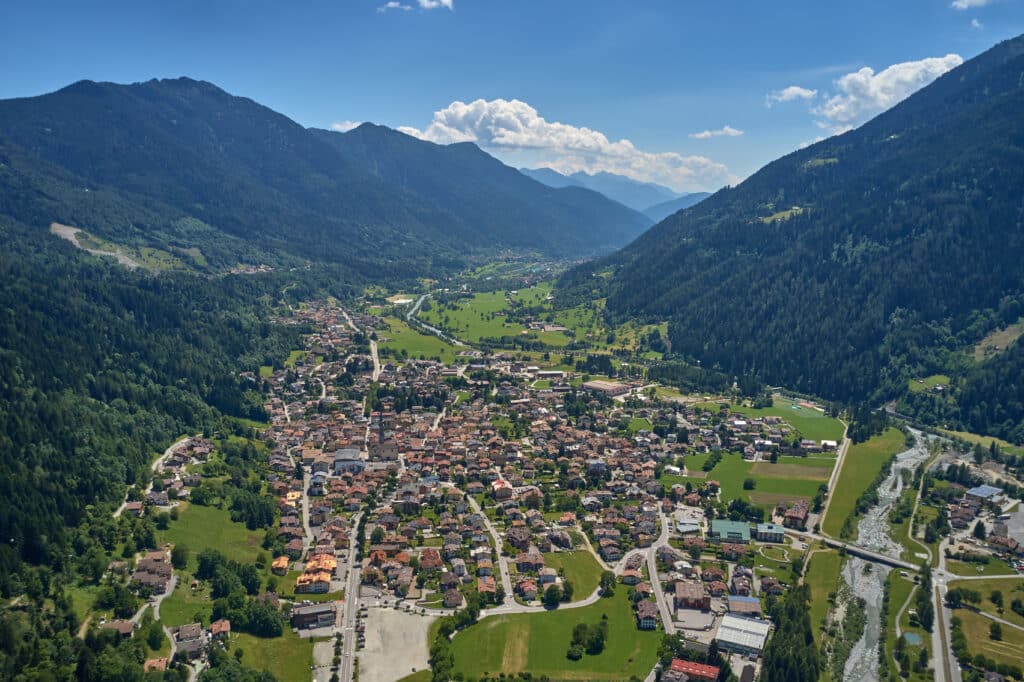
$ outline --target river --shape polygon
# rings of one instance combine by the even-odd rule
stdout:
[[[852,587],[853,593],[866,601],[866,625],[864,634],[854,646],[846,662],[843,677],[845,682],[878,682],[878,646],[882,636],[881,609],[883,590],[890,568],[881,564],[874,564],[850,555],[843,570],[843,579]],[[898,559],[904,548],[890,537],[887,519],[890,509],[905,488],[900,472],[905,470],[913,472],[917,466],[928,459],[927,439],[922,433],[913,431],[916,441],[915,446],[897,455],[890,474],[879,487],[879,503],[859,520],[856,544]],[[890,609],[898,610],[901,604],[890,604]],[[865,572],[866,565],[871,567]]]

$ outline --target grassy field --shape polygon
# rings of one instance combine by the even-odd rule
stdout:
[[[974,348],[972,354],[974,360],[980,362],[1004,350],[1024,333],[1024,321],[1020,321],[1005,328],[994,331],[979,342]]]
[[[243,649],[242,663],[246,666],[271,672],[279,682],[307,682],[310,678],[310,667],[313,662],[313,640],[309,638],[301,638],[287,627],[282,636],[275,638],[261,638],[243,633],[231,636],[232,649]]]
[[[727,502],[738,498],[747,500],[766,509],[781,501],[803,498],[809,500],[815,496],[820,485],[828,480],[831,470],[832,460],[824,460],[828,468],[818,465],[822,460],[812,460],[801,458],[782,458],[779,464],[745,462],[739,454],[726,453],[720,462],[707,476],[707,480],[717,480],[722,486],[722,500]],[[756,482],[754,491],[743,490],[743,481],[750,477]]]
[[[825,533],[837,537],[847,517],[853,514],[857,498],[867,489],[883,466],[891,457],[905,448],[904,434],[896,428],[889,428],[883,433],[864,442],[851,446],[846,456],[843,467],[837,482],[836,490],[831,491],[831,500],[827,516],[822,524]]]
[[[192,574],[185,572],[179,572],[177,588],[173,594],[163,600],[160,607],[161,622],[171,627],[197,622],[201,622],[209,626],[212,612],[212,600],[209,594],[208,586],[201,587],[194,592],[190,588]]]
[[[994,437],[981,435],[968,432],[940,429],[940,431],[946,435],[963,440],[972,444],[978,443],[984,448],[989,448],[994,441],[1001,450],[1010,454],[1020,455],[1024,454],[1024,447],[1017,446],[1007,441]]]
[[[836,591],[840,577],[842,559],[836,550],[822,550],[814,553],[811,557],[805,577],[805,582],[811,590],[811,625],[819,631],[822,626],[829,609],[828,595]]]
[[[755,408],[747,406],[730,404],[730,411],[754,417],[776,416],[781,418],[805,438],[818,441],[823,440],[841,440],[844,432],[843,424],[838,420],[828,416],[822,411],[801,406],[795,401],[778,396],[774,396],[772,406],[765,408]],[[717,410],[719,403],[699,403],[698,407]]]
[[[523,331],[523,326],[516,324],[507,324],[503,313],[508,307],[504,291],[476,293],[471,297],[444,306],[432,300],[430,310],[420,310],[419,317],[431,325],[450,330],[457,338],[469,342],[478,342],[483,338],[510,335],[514,336]]]
[[[84,619],[91,610],[96,598],[100,586],[75,586],[64,588],[69,597],[71,597],[73,609],[80,622]]]
[[[253,563],[262,549],[263,531],[250,531],[241,523],[231,522],[229,511],[216,508],[182,503],[179,509],[179,520],[172,521],[167,531],[158,531],[157,536],[160,543],[185,544],[190,550],[189,569],[194,572],[197,566],[197,554],[207,548],[217,549],[230,559],[246,563]]]
[[[926,377],[922,379],[913,379],[909,380],[909,390],[912,392],[926,392],[930,391],[937,386],[943,386],[948,387],[950,383],[950,377],[946,375],[937,375],[939,374]]]
[[[534,614],[520,614],[491,617],[457,635],[452,642],[456,673],[477,677],[486,674],[530,672],[535,676],[545,675],[558,680],[623,680],[635,675],[644,679],[655,662],[662,635],[659,631],[638,631],[625,589],[619,589],[614,596],[586,607]],[[566,657],[574,626],[579,623],[597,624],[603,615],[608,615],[609,633],[604,651],[596,656],[585,656],[579,661],[570,661]]]
[[[572,601],[579,601],[591,595],[598,586],[602,569],[600,565],[590,552],[585,550],[569,552],[544,553],[545,565],[565,573],[564,577],[573,584],[574,591]]]
[[[977,580],[949,581],[948,589],[962,587],[979,592],[982,598],[981,602],[976,605],[978,609],[999,617],[1024,628],[1024,618],[1010,609],[1011,602],[1015,599],[1024,599],[1024,578],[993,578],[984,580]],[[992,592],[997,590],[1002,593],[1004,602],[1004,610],[1001,614],[990,599]]]
[[[972,654],[982,654],[998,662],[1017,666],[1021,666],[1021,653],[1024,649],[1024,631],[1006,626],[1002,627],[1002,641],[994,641],[990,638],[989,629],[991,620],[979,614],[963,609],[959,609],[954,612],[955,617],[960,618],[969,649]]]
[[[421,333],[411,327],[405,321],[392,317],[384,318],[389,328],[378,331],[379,338],[388,340],[380,342],[379,346],[397,353],[404,350],[409,358],[441,359],[439,361],[450,364],[454,362],[455,356],[459,349],[435,336]]]
[[[301,361],[304,362],[308,356],[308,352],[303,350],[292,350],[285,362],[285,367],[295,367],[297,363]]]
[[[986,564],[967,562],[951,559],[947,560],[947,567],[949,571],[957,575],[966,576],[975,576],[979,575],[990,576],[1015,576],[1016,572],[1004,561],[994,557]]]
[[[887,651],[890,655],[895,651],[896,643],[896,617],[915,585],[911,580],[903,578],[894,570],[888,577],[890,588],[890,607],[885,630],[887,639]],[[921,645],[911,645],[908,641],[907,650],[912,662],[917,660],[921,647],[930,652],[931,634],[919,627],[910,627],[910,621],[909,610],[914,607],[910,605],[900,621],[900,627],[904,633],[910,632],[919,635],[922,641]],[[914,673],[911,668],[909,677],[904,678],[912,682],[929,680],[925,674]]]

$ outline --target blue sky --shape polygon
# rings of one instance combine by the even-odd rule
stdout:
[[[694,0],[615,2],[460,0],[402,0],[385,10],[384,0],[269,2],[250,0],[60,2],[7,0],[0,16],[0,98],[42,94],[82,78],[126,82],[185,75],[209,81],[278,110],[306,126],[345,128],[353,122],[373,121],[441,142],[469,139],[513,165],[550,165],[561,170],[610,170],[688,190],[710,189],[744,178],[769,161],[814,140],[863,121],[953,66],[1024,30],[1024,0],[888,0],[884,2],[701,2]]]

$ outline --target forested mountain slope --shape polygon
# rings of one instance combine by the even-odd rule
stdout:
[[[299,329],[269,325],[264,301],[274,278],[234,276],[211,280],[191,274],[147,275],[87,256],[54,236],[0,216],[0,281],[0,494],[0,593],[7,595],[11,573],[21,560],[59,565],[66,559],[69,541],[89,505],[116,505],[126,487],[147,471],[152,456],[179,436],[219,426],[224,415],[262,419],[262,396],[238,372],[281,361],[298,342]]]
[[[1024,37],[1003,43],[954,70],[860,128],[793,153],[770,164],[737,187],[724,189],[696,206],[664,220],[618,254],[570,273],[563,282],[572,297],[607,295],[607,307],[613,317],[667,318],[674,351],[735,374],[756,374],[766,381],[844,401],[878,401],[901,394],[910,378],[955,366],[962,350],[996,326],[1017,321],[1024,282]],[[1014,392],[1020,405],[1020,377],[1000,389]]]
[[[391,185],[416,194],[450,215],[448,227],[463,243],[479,245],[495,242],[519,248],[534,249],[561,255],[584,256],[608,251],[631,241],[652,224],[648,218],[596,192],[580,187],[554,188],[525,176],[487,154],[473,143],[461,143],[444,146],[417,139],[386,127],[366,123],[346,133],[322,130],[311,131],[343,155],[349,162]]]
[[[448,269],[462,263],[468,253],[511,247],[562,255],[605,251],[628,242],[650,224],[647,219],[598,195],[577,190],[554,190],[526,179],[475,148],[460,144],[456,150],[420,142],[391,131],[363,139],[364,149],[347,155],[329,140],[341,135],[308,130],[286,117],[245,98],[232,96],[211,84],[185,78],[124,85],[83,81],[43,96],[0,101],[0,149],[7,172],[19,175],[20,186],[0,185],[0,204],[31,204],[32,211],[14,216],[31,224],[48,225],[55,210],[37,206],[59,194],[58,207],[66,200],[90,206],[94,195],[115,197],[123,211],[94,211],[92,224],[69,223],[109,238],[156,239],[156,244],[210,249],[215,258],[231,252],[230,245],[247,244],[249,261],[270,255],[343,263],[356,276],[367,278],[400,277]],[[410,147],[416,142],[417,164],[405,167],[402,179],[377,173],[377,160]],[[492,202],[483,199],[467,204],[468,191],[444,194],[443,189],[462,185],[485,192],[514,173],[514,184]],[[435,173],[439,165],[452,173],[443,185],[415,175]],[[481,186],[480,169],[494,181]]]
[[[701,192],[684,195],[678,198],[659,203],[644,209],[643,214],[655,222],[659,222],[679,211],[693,206],[712,195],[709,193]]]

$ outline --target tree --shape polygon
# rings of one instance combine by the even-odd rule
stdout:
[[[743,490],[754,490],[756,486],[756,481],[752,478],[746,478],[743,482]]]
[[[186,544],[176,544],[171,551],[171,562],[173,567],[180,570],[186,568],[190,556],[190,552]]]
[[[372,534],[371,532],[370,543],[374,545],[382,543],[385,537],[384,529],[380,525],[374,528]]]
[[[574,591],[574,587],[572,582],[568,580],[563,580],[562,587],[562,600],[566,602],[572,601]]]
[[[1003,610],[1004,602],[1003,595],[1000,590],[995,590],[991,592],[990,598],[991,602],[1001,611]]]
[[[162,647],[165,637],[162,627],[159,621],[153,621],[148,627],[146,635],[146,641],[147,645],[150,649],[155,651],[160,649]]]
[[[997,641],[1002,641],[1002,628],[1000,623],[996,622],[992,622],[989,629],[990,633],[990,639]]]
[[[602,573],[599,583],[602,597],[609,597],[613,596],[615,592],[616,578],[615,574],[611,571],[605,570]]]
[[[557,608],[561,600],[561,589],[555,584],[551,584],[545,590],[542,601],[545,607],[549,609],[553,609]]]
[[[982,521],[978,520],[974,527],[973,531],[973,535],[975,539],[984,540],[986,537],[986,530],[984,525]]]

